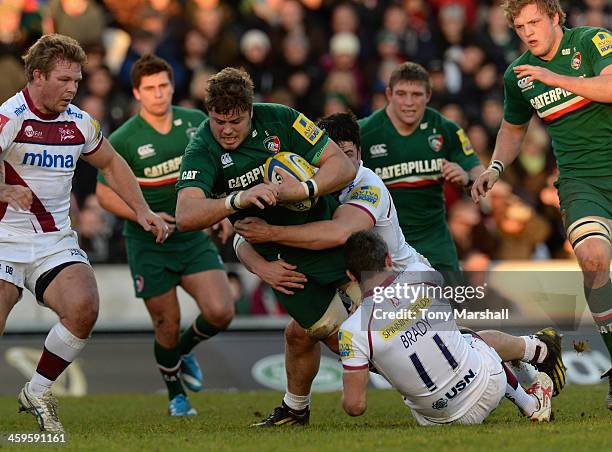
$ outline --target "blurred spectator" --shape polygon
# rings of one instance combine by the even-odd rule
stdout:
[[[200,32],[208,44],[208,48],[206,60],[207,65],[216,69],[220,70],[228,66],[233,66],[238,63],[240,52],[239,53],[238,38],[239,34],[237,30],[229,25],[231,22],[231,13],[225,6],[211,2],[215,6],[199,6],[196,2],[188,12],[188,17],[191,17],[193,26]]]
[[[503,73],[511,62],[519,56],[518,50],[520,41],[514,32],[509,27],[502,8],[498,5],[494,4],[489,8],[483,25],[478,34],[478,39],[487,55],[487,56],[495,65],[499,73]]]
[[[108,242],[112,229],[112,222],[115,221],[114,217],[103,210],[98,203],[95,193],[86,197],[78,216],[78,224],[75,226],[79,236],[79,242],[80,246],[87,254],[91,262],[101,262],[106,261],[109,255]]]
[[[492,210],[491,214],[497,228],[499,240],[499,247],[493,257],[497,259],[508,259],[527,260],[532,258],[535,252],[550,236],[551,228],[547,222],[529,206],[522,201],[517,196],[512,194],[512,190],[509,184],[499,181],[490,192]]]
[[[242,66],[247,70],[253,80],[255,93],[255,101],[258,102],[264,101],[271,92],[274,86],[274,78],[270,53],[271,45],[269,38],[263,31],[254,29],[245,32],[240,41],[240,47],[243,58]]]
[[[338,94],[343,95],[346,99],[348,104],[353,111],[359,111],[364,104],[365,97],[364,86],[364,78],[358,64],[358,57],[360,49],[360,45],[359,40],[355,34],[347,32],[343,32],[334,35],[330,40],[330,53],[324,66],[328,74],[323,87],[325,94]]]
[[[449,229],[455,242],[459,259],[462,261],[472,253],[477,252],[489,257],[495,254],[497,246],[497,240],[493,233],[491,234],[482,219],[481,213],[478,206],[470,200],[462,200],[454,203],[448,212],[448,221]]]
[[[102,34],[104,30],[106,21],[104,11],[98,4],[91,0],[49,0],[48,11],[52,26],[52,31],[72,37],[78,41],[84,47],[102,43]]]
[[[280,316],[288,314],[285,309],[278,301],[274,292],[271,287],[264,282],[262,280],[257,286],[252,294],[250,302],[251,310],[251,314],[257,316],[265,315],[268,316]]]

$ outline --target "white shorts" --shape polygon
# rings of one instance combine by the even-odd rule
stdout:
[[[68,233],[48,235],[44,234],[35,237],[37,250],[45,249],[49,252],[40,251],[33,255],[31,262],[21,262],[21,258],[24,254],[22,245],[0,243],[0,246],[11,246],[11,251],[0,257],[0,279],[8,282],[21,289],[26,288],[36,296],[35,289],[38,278],[48,271],[62,264],[70,262],[78,262],[90,265],[86,253],[79,246],[76,234],[72,230]],[[14,250],[17,261],[12,261],[10,255]],[[26,252],[30,253],[33,247],[27,246]],[[42,301],[38,300],[39,304],[43,305]]]
[[[437,421],[433,421],[425,418],[421,415],[413,410],[412,413],[419,424],[423,426],[429,426],[445,424],[461,424],[465,425],[480,424],[494,411],[505,396],[507,380],[502,364],[502,360],[494,349],[486,344],[483,340],[469,334],[463,334],[464,339],[476,352],[480,354],[483,360],[483,370],[488,371],[488,376],[483,383],[487,385],[484,392],[477,402],[461,417],[451,422]]]

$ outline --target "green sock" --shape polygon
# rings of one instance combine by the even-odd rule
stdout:
[[[612,283],[609,279],[604,286],[596,289],[584,287],[585,296],[595,322],[609,353],[612,359]]]
[[[179,346],[180,354],[183,355],[188,354],[197,344],[214,336],[220,331],[216,328],[208,323],[200,313],[190,327],[183,332],[179,340]]]
[[[180,368],[181,360],[178,346],[171,349],[165,348],[156,341],[155,340],[154,349],[154,353],[157,364],[161,374],[167,386],[169,399],[171,400],[179,394],[186,394],[178,375]]]

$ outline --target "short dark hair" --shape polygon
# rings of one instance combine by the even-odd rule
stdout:
[[[386,266],[386,259],[388,252],[388,248],[384,240],[375,231],[369,230],[354,233],[350,236],[345,245],[345,255],[347,268],[354,277],[360,282],[362,281],[362,272],[375,272],[384,271]]]
[[[429,75],[426,69],[422,66],[416,63],[410,62],[406,62],[397,66],[391,73],[389,81],[389,87],[392,91],[396,83],[403,81],[419,81],[424,83],[426,88],[427,92],[431,92],[431,84]]]
[[[46,76],[51,72],[58,61],[66,61],[76,63],[82,66],[86,63],[87,59],[85,52],[77,41],[70,37],[59,34],[47,34],[39,38],[27,51],[22,58],[24,62],[27,81],[30,82],[33,80],[33,74],[34,70],[39,70]]]
[[[132,66],[130,72],[130,76],[132,87],[138,89],[141,83],[143,77],[156,74],[162,72],[167,72],[169,78],[171,83],[174,83],[173,70],[169,63],[164,59],[152,54],[146,54],[137,59]]]
[[[219,114],[230,114],[239,112],[250,111],[253,105],[254,99],[254,87],[253,82],[249,74],[244,70],[231,67],[227,67],[209,78],[205,93],[205,101],[206,107],[209,112],[213,111]]]
[[[360,150],[360,138],[359,125],[355,116],[351,111],[344,113],[335,113],[322,118],[317,123],[318,127],[325,130],[332,140],[337,143],[345,141],[353,143]]]

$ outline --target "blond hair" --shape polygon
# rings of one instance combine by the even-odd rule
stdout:
[[[505,0],[501,5],[503,9],[508,23],[511,27],[514,27],[514,21],[524,7],[531,4],[535,4],[540,12],[545,14],[552,19],[556,13],[559,15],[559,25],[562,26],[565,22],[566,14],[562,9],[559,0]]]
[[[41,37],[30,47],[22,58],[25,65],[25,71],[28,82],[33,81],[33,71],[40,70],[43,74],[47,75],[51,72],[58,61],[66,61],[80,64],[81,66],[85,64],[87,60],[85,52],[76,40],[67,36],[59,34],[48,34]]]

